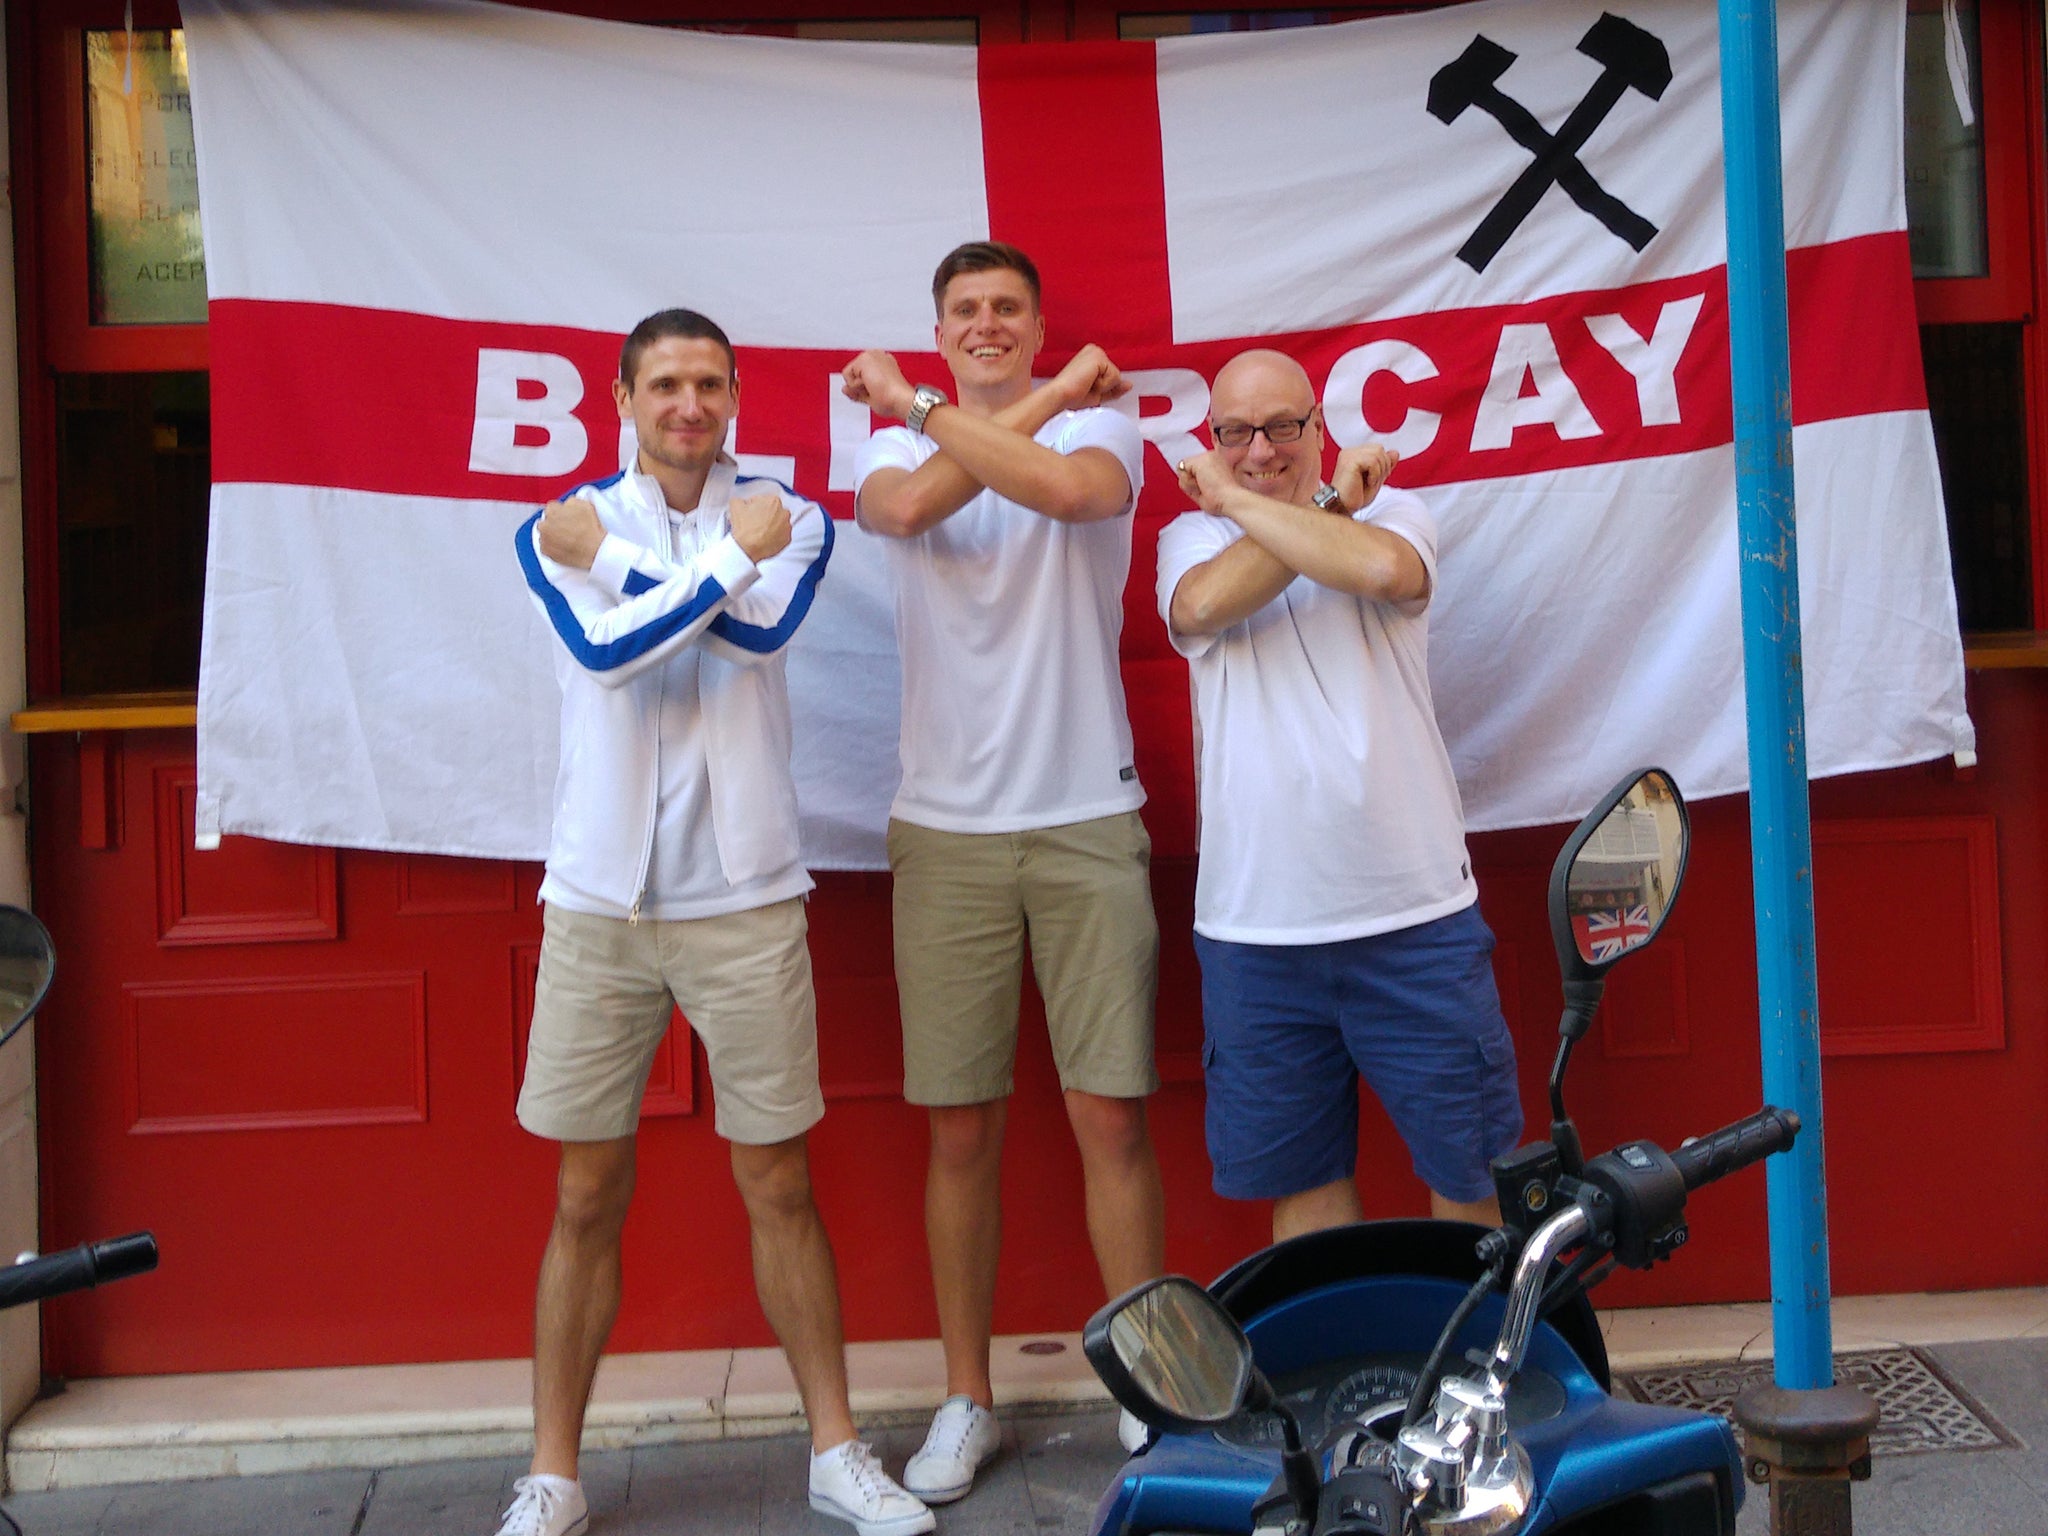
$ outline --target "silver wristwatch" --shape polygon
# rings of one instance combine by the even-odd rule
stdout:
[[[1331,512],[1342,512],[1347,510],[1339,493],[1331,483],[1323,482],[1313,494],[1312,501],[1320,509]]]
[[[948,398],[942,391],[931,385],[919,385],[914,392],[912,404],[905,418],[905,424],[914,434],[921,433],[926,419],[931,410],[941,405],[950,404]]]

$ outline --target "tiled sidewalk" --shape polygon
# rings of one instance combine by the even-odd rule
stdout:
[[[35,1536],[488,1536],[524,1463],[525,1363],[82,1384],[39,1407],[10,1445],[9,1466],[63,1480],[111,1466],[147,1482],[14,1493],[4,1505]],[[772,1351],[622,1358],[608,1363],[593,1423],[604,1448],[586,1458],[596,1535],[835,1536],[846,1528],[809,1512],[803,1496],[804,1441],[793,1433],[794,1397]],[[1995,1449],[1883,1457],[1856,1496],[1856,1529],[1865,1536],[2048,1536],[2048,1291],[1843,1299],[1834,1316],[1838,1348],[1914,1344],[2018,1442]],[[1007,1451],[971,1499],[941,1512],[941,1532],[1049,1536],[1085,1533],[1095,1501],[1122,1464],[1108,1412],[1070,1337],[1059,1354],[1024,1353],[1025,1340],[1001,1341]],[[1768,1307],[1710,1307],[1616,1313],[1603,1319],[1617,1369],[1769,1353]],[[852,1356],[857,1410],[893,1468],[912,1450],[937,1379],[935,1344],[857,1346]],[[353,1467],[172,1481],[151,1466],[240,1470],[320,1455],[354,1457]],[[1742,1513],[1741,1536],[1765,1536],[1766,1501],[1753,1495]]]
[[[321,1472],[17,1495],[4,1502],[28,1536],[492,1536],[524,1457],[404,1466],[378,1471]],[[588,1455],[583,1472],[593,1508],[592,1536],[847,1536],[851,1527],[810,1512],[805,1497],[805,1439],[783,1435],[765,1438],[689,1442]],[[941,1510],[940,1532],[998,1536],[1083,1536],[1099,1495],[1123,1463],[1112,1412],[1101,1408],[1050,1415],[1012,1414],[1005,1423],[1004,1450],[968,1500]],[[921,1424],[883,1430],[875,1440],[886,1462],[897,1471],[923,1434]]]

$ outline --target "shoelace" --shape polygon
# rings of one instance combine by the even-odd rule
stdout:
[[[515,1498],[505,1513],[504,1520],[509,1523],[516,1516],[524,1516],[535,1531],[543,1530],[564,1501],[564,1496],[556,1489],[531,1476],[516,1479],[514,1484]]]
[[[846,1461],[857,1490],[869,1504],[878,1502],[886,1495],[882,1484],[883,1468],[868,1442],[855,1441],[846,1455]]]
[[[946,1439],[932,1448],[939,1454],[949,1458],[958,1458],[964,1453],[966,1442],[975,1427],[977,1416],[972,1408],[945,1416]]]

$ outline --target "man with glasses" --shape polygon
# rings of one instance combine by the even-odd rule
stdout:
[[[1128,388],[1101,349],[1087,346],[1046,385],[1034,385],[1031,365],[1045,342],[1037,271],[1024,252],[999,242],[973,242],[948,254],[933,277],[937,344],[954,392],[911,386],[888,353],[864,352],[844,369],[844,393],[905,424],[878,432],[861,450],[855,470],[860,525],[883,536],[894,577],[902,673],[901,780],[888,831],[907,1099],[930,1110],[926,1224],[949,1392],[903,1481],[930,1504],[961,1498],[999,1442],[990,1381],[990,1344],[1000,1232],[1000,1166],[1027,945],[1083,1170],[1087,1228],[1107,1293],[1114,1295],[1163,1271],[1163,1201],[1144,1100],[1158,1086],[1151,1052],[1157,945],[1148,874],[1149,850],[1117,655],[1144,448],[1133,417],[1103,406]]]
[[[1199,727],[1200,853],[1194,928],[1203,981],[1207,1136],[1218,1194],[1272,1201],[1275,1240],[1356,1220],[1357,1076],[1362,1072],[1404,1137],[1437,1216],[1498,1224],[1488,1161],[1516,1144],[1522,1124],[1513,1053],[1490,970],[1493,937],[1478,913],[1458,790],[1434,716],[1426,669],[1427,612],[1436,583],[1434,523],[1417,495],[1384,487],[1398,456],[1372,444],[1344,450],[1324,484],[1322,416],[1306,371],[1282,353],[1253,349],[1224,366],[1211,393],[1214,448],[1179,465],[1182,488],[1201,508],[1175,519],[1158,542],[1158,600],[1174,645],[1191,662]]]

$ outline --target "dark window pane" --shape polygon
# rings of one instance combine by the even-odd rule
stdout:
[[[1961,624],[1965,632],[2032,628],[2033,621],[2021,327],[2020,323],[1924,326],[1921,333],[1932,420],[1940,462]]]
[[[61,690],[66,696],[196,686],[210,475],[208,379],[204,373],[62,375],[57,382],[57,519]]]

